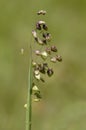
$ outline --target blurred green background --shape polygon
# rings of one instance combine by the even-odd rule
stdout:
[[[32,130],[86,130],[86,56],[86,0],[42,0],[44,1],[38,0],[35,1],[31,0],[0,0],[0,130],[25,130],[25,110],[23,106],[26,102],[27,92],[27,85],[28,79],[27,81],[29,62],[29,47],[31,35],[31,31],[37,18],[36,13],[39,10],[43,9],[47,11],[47,15],[46,15],[45,19],[48,24],[49,31],[52,35],[53,38],[52,43],[57,45],[59,52],[63,58],[63,63],[58,63],[53,66],[55,73],[53,77],[46,79],[46,84],[40,84],[40,87],[42,95],[42,101],[38,103],[33,103],[33,121]],[[21,55],[21,48],[24,48],[24,55]]]

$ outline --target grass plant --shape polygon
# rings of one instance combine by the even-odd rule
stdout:
[[[35,28],[32,30],[32,34],[34,41],[34,46],[37,45],[36,49],[32,48],[32,43],[30,43],[30,63],[29,67],[28,84],[28,92],[27,96],[26,113],[26,130],[31,130],[32,120],[31,122],[32,118],[32,98],[33,98],[35,102],[41,101],[40,100],[42,97],[40,91],[40,87],[38,87],[39,83],[40,82],[45,83],[46,79],[45,81],[45,75],[48,75],[46,76],[51,77],[54,73],[54,71],[52,67],[48,67],[52,64],[49,64],[49,62],[56,63],[56,62],[60,62],[62,61],[62,57],[61,56],[57,54],[58,50],[56,46],[55,45],[51,45],[51,35],[48,31],[48,27],[45,21],[41,20],[40,20],[35,24]],[[37,12],[37,15],[42,16],[40,15],[45,15],[47,11],[41,10]],[[32,55],[36,54],[35,55],[35,56]]]

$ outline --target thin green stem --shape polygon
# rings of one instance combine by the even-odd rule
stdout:
[[[27,98],[27,102],[26,115],[26,130],[31,130],[31,125],[32,121],[31,123],[32,109],[32,101],[31,96],[32,82],[32,55],[31,44],[30,47],[30,60],[29,67],[28,80],[28,89]]]

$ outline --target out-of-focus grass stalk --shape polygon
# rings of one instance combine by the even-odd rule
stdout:
[[[28,87],[27,100],[26,114],[26,130],[31,130],[31,121],[32,109],[31,105],[32,105],[31,93],[32,85],[32,49],[30,44],[30,58],[29,67],[28,80]]]

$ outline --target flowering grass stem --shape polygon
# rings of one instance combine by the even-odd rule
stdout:
[[[49,58],[49,61],[54,63],[59,62],[63,61],[62,60],[62,58],[59,54],[58,56],[58,50],[56,46],[54,45],[51,46],[50,44],[51,40],[51,35],[48,31],[48,27],[46,23],[47,22],[40,20],[42,21],[38,21],[35,25],[35,27],[33,31],[32,29],[32,34],[34,41],[34,43],[39,45],[39,46],[35,51],[35,55],[36,57],[32,59],[32,52],[34,49],[33,50],[31,43],[33,42],[30,42],[30,61],[29,65],[28,82],[28,92],[27,97],[26,114],[26,130],[31,130],[32,124],[32,95],[33,97],[35,102],[41,101],[40,100],[42,97],[40,91],[39,86],[36,85],[36,83],[41,81],[42,82],[43,82],[44,84],[45,80],[43,77],[43,74],[45,78],[46,73],[48,77],[51,77],[54,73],[53,68],[49,67],[48,60]],[[45,15],[47,11],[41,10],[36,14],[41,15]],[[38,59],[37,61],[37,57],[39,57],[41,59],[39,63],[39,61]],[[42,46],[42,50],[41,51],[40,46]]]

